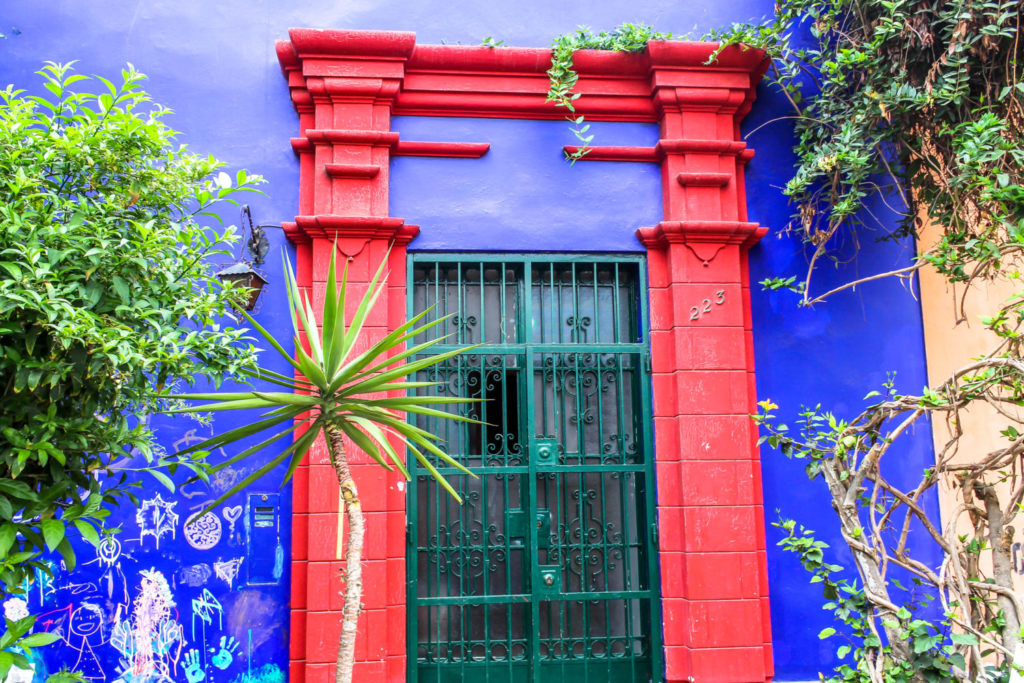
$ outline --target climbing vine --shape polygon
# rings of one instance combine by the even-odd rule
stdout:
[[[574,163],[590,152],[589,144],[593,139],[593,134],[588,135],[589,125],[585,121],[585,117],[577,113],[574,103],[581,95],[573,90],[578,80],[578,75],[574,68],[573,57],[575,50],[597,49],[621,52],[641,52],[651,40],[672,40],[673,34],[656,32],[648,25],[626,23],[609,32],[593,33],[587,28],[579,28],[576,32],[558,37],[553,41],[551,66],[547,73],[549,80],[549,89],[546,100],[570,112],[566,119],[570,122],[572,132],[581,144],[574,152],[565,151],[566,158]]]
[[[1012,525],[1024,505],[1024,287],[1020,286],[1024,245],[1024,159],[1020,30],[1022,5],[1015,0],[783,0],[772,19],[713,32],[703,38],[765,51],[772,61],[765,81],[789,104],[791,114],[765,125],[792,126],[796,136],[794,173],[782,190],[794,206],[789,230],[807,245],[807,267],[798,273],[779,273],[760,284],[781,294],[795,292],[804,306],[821,304],[839,293],[881,278],[899,278],[912,286],[919,270],[932,266],[959,291],[954,312],[965,321],[965,293],[1000,279],[1013,285],[1017,293],[981,320],[993,339],[990,351],[918,395],[899,394],[892,378],[878,391],[869,391],[861,414],[846,418],[816,407],[803,409],[792,430],[775,416],[779,406],[765,399],[756,418],[765,444],[806,464],[807,477],[826,486],[841,533],[854,559],[856,578],[826,559],[827,546],[794,520],[781,520],[782,546],[798,555],[840,626],[823,630],[820,637],[845,639],[836,652],[842,662],[829,681],[896,682],[1006,680],[1024,661],[1024,609],[1013,587]],[[626,25],[606,34],[582,31],[554,40],[548,100],[567,109],[583,155],[593,137],[575,109],[577,76],[572,67],[572,51],[587,48],[641,51],[650,40],[673,39],[644,26]],[[820,293],[814,286],[814,274],[824,264],[856,258],[858,245],[868,240],[905,241],[929,225],[938,226],[940,238],[903,268],[871,274]],[[936,420],[947,422],[951,437],[938,448],[935,464],[915,478],[900,461],[898,446],[907,434]],[[964,412],[983,405],[1002,420],[1000,447],[984,454],[962,450]],[[941,521],[929,502],[941,486],[954,491],[957,507]]]

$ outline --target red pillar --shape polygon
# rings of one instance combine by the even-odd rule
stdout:
[[[660,551],[667,681],[740,683],[771,680],[772,673],[761,481],[755,431],[749,415],[756,411],[746,251],[766,230],[746,221],[742,169],[748,155],[738,135],[738,124],[752,101],[752,85],[760,75],[747,70],[716,75],[714,87],[708,87],[707,72],[676,66],[679,43],[651,44],[652,86],[660,120],[658,152],[661,159],[665,221],[636,233],[649,252],[650,308]]]
[[[333,252],[339,267],[347,263],[350,294],[346,302],[349,318],[379,265],[387,258],[387,296],[380,298],[364,327],[367,340],[378,339],[405,321],[406,245],[418,234],[418,228],[388,216],[388,181],[390,153],[399,136],[390,130],[391,112],[415,38],[411,33],[391,33],[368,36],[366,31],[344,36],[347,58],[317,59],[341,33],[293,29],[290,43],[280,43],[278,50],[300,118],[301,136],[292,140],[300,161],[300,207],[295,222],[284,226],[297,248],[297,275],[300,288],[311,296],[315,309],[320,310],[325,295],[328,268]],[[322,437],[296,472],[293,487],[293,522],[290,679],[293,683],[326,683],[333,681],[344,587],[341,577],[344,536],[337,481]],[[387,472],[348,441],[347,451],[366,517],[367,531],[364,550],[364,593],[356,649],[355,680],[405,681],[405,564],[405,481],[397,472]]]

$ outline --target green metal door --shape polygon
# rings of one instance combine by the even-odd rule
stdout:
[[[422,392],[485,399],[456,409],[486,424],[466,424],[421,417],[417,423],[441,437],[449,453],[479,476],[475,479],[450,468],[439,468],[465,500],[458,506],[422,469],[410,468],[408,581],[410,682],[542,683],[565,680],[587,683],[660,681],[662,668],[654,518],[644,261],[640,257],[449,255],[411,254],[410,311],[416,313],[436,305],[432,316],[452,316],[421,340],[450,335],[432,350],[483,344],[420,377],[439,384]]]

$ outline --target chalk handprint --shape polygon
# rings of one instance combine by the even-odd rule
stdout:
[[[202,670],[198,652],[194,648],[185,653],[184,658],[186,676],[189,683],[198,683],[206,678],[206,674]]]
[[[220,648],[211,659],[213,665],[222,670],[230,666],[234,658],[234,653],[238,650],[239,645],[234,637],[221,636],[220,641]]]

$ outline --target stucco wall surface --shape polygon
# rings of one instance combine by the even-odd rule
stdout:
[[[291,26],[415,30],[419,43],[477,44],[488,35],[516,46],[541,46],[581,24],[604,30],[625,21],[647,22],[665,31],[695,32],[757,18],[773,10],[768,0],[573,4],[530,1],[513,3],[377,1],[283,3],[230,0],[214,3],[163,0],[102,2],[7,0],[0,9],[0,31],[20,30],[0,43],[0,85],[39,88],[34,72],[45,60],[76,61],[79,71],[112,77],[128,61],[150,77],[147,87],[155,100],[175,111],[169,120],[190,147],[267,177],[264,193],[248,200],[259,223],[294,219],[298,203],[298,168],[289,143],[298,125],[273,48]],[[269,682],[283,681],[288,659],[289,490],[271,478],[217,510],[205,539],[184,534],[183,524],[213,493],[189,486],[172,495],[147,484],[143,500],[178,517],[174,523],[155,530],[133,509],[115,513],[123,529],[115,556],[83,548],[84,567],[30,587],[29,606],[44,628],[61,631],[65,641],[45,654],[38,673],[64,665],[88,667],[94,680],[136,680],[118,673],[127,645],[112,637],[115,626],[157,600],[167,605],[168,628],[180,629],[181,641],[166,652],[171,681]],[[575,142],[567,126],[557,122],[397,117],[395,129],[416,139],[491,142],[492,152],[480,160],[400,158],[392,162],[391,213],[422,227],[410,250],[642,251],[633,231],[661,220],[660,180],[654,164],[564,163],[560,146]],[[879,282],[836,297],[826,306],[801,310],[790,296],[751,290],[758,391],[782,406],[782,415],[794,416],[802,403],[820,403],[839,414],[856,414],[864,396],[895,370],[898,385],[914,391],[925,383],[920,317],[915,301],[898,285]],[[789,209],[778,189],[789,176],[791,135],[784,122],[767,123],[785,113],[782,101],[763,87],[744,127],[756,155],[746,169],[749,218],[772,230],[750,253],[751,280],[806,268],[804,249],[785,230]],[[776,680],[807,680],[828,663],[835,645],[816,636],[831,620],[797,561],[774,547],[780,535],[770,526],[767,531]],[[765,449],[762,453],[765,508],[771,523],[776,509],[817,529],[846,563],[823,491],[806,481],[802,466]],[[815,286],[822,290],[850,276],[895,268],[911,257],[909,249],[866,241],[858,258],[821,274]],[[278,250],[288,248],[280,232],[271,230],[270,280],[258,319],[273,332],[288,337]],[[600,144],[647,145],[658,137],[653,124],[595,124]],[[172,451],[211,429],[186,420],[157,420],[160,440]],[[902,446],[908,469],[918,470],[930,461],[930,435],[920,432]],[[262,542],[255,526],[256,507],[274,507],[276,534]],[[269,580],[252,582],[248,570],[270,561]],[[259,458],[227,475],[238,478],[259,467]],[[218,431],[242,423],[243,417],[217,419]],[[282,570],[274,572],[280,546]]]

